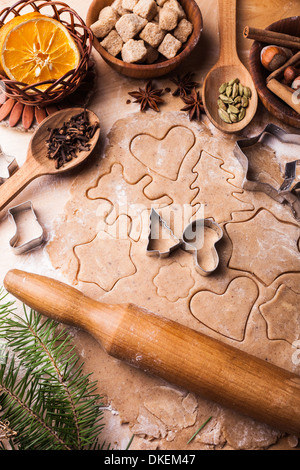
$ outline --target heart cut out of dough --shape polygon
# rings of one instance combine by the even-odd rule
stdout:
[[[248,320],[250,314],[253,306],[258,296],[258,289],[254,281],[247,277],[239,277],[232,280],[224,293],[218,294],[208,291],[199,291],[191,298],[190,307],[192,315],[209,328],[226,337],[239,341],[243,341]]]
[[[138,134],[132,141],[130,147],[130,151],[135,158],[147,167],[159,175],[171,180],[176,181],[182,164],[186,156],[195,144],[195,136],[193,132],[187,128],[182,126],[177,126],[171,128],[168,132],[162,139],[146,134]]]

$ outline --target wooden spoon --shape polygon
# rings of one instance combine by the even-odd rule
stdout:
[[[59,111],[45,119],[41,125],[37,129],[33,135],[29,145],[26,161],[22,167],[7,180],[4,184],[0,186],[0,212],[31,182],[35,179],[41,176],[55,174],[59,175],[74,168],[86,160],[95,147],[100,135],[100,125],[92,138],[89,142],[90,146],[90,151],[82,151],[78,153],[78,157],[73,159],[62,167],[58,169],[55,168],[55,161],[48,158],[46,142],[49,136],[49,128],[53,128],[60,127],[72,117],[85,110],[82,108],[70,108]],[[87,114],[91,124],[99,123],[98,117],[88,109]]]
[[[205,79],[203,86],[203,103],[205,108],[206,114],[213,124],[220,130],[227,133],[237,133],[246,127],[252,120],[257,110],[258,98],[257,93],[251,75],[238,57],[236,46],[236,0],[219,0],[219,23],[220,49],[218,61],[208,74]],[[228,124],[219,118],[217,101],[219,96],[219,89],[222,84],[238,77],[241,84],[250,88],[252,92],[252,97],[249,101],[249,106],[246,110],[246,117],[238,123]]]

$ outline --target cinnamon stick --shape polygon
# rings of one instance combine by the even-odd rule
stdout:
[[[282,77],[286,68],[290,66],[294,66],[298,63],[300,62],[300,51],[293,56],[282,66],[270,74],[267,78],[267,83],[271,80],[275,78],[277,79]],[[300,71],[299,74],[300,76]]]
[[[285,85],[281,83],[275,79],[271,79],[267,84],[267,88],[271,91],[299,114],[300,114],[300,99],[295,96],[295,92]]]
[[[246,26],[243,31],[243,35],[245,38],[272,45],[276,45],[293,49],[300,49],[300,38],[290,35],[273,31],[262,29],[255,28],[248,26]]]

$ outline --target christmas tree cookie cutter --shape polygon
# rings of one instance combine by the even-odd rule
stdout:
[[[34,209],[31,200],[26,202],[18,205],[9,209],[8,211],[8,215],[15,228],[15,232],[14,236],[10,239],[9,244],[12,249],[13,249],[14,253],[18,255],[26,253],[42,245],[45,239],[44,231],[38,220],[36,213]],[[20,213],[25,213],[28,212],[36,224],[36,228],[34,237],[24,242],[20,242],[20,229],[17,222],[17,218]]]
[[[239,161],[244,171],[244,179],[241,187],[246,190],[263,192],[273,199],[280,203],[289,205],[296,220],[300,222],[300,182],[294,184],[296,177],[297,166],[300,166],[300,159],[287,163],[285,167],[285,173],[283,182],[279,188],[275,188],[271,184],[254,180],[251,179],[249,175],[249,161],[243,150],[258,143],[264,134],[270,134],[277,138],[281,143],[294,144],[299,145],[299,154],[300,152],[300,135],[294,134],[289,134],[279,127],[273,124],[268,124],[265,128],[259,135],[241,140],[238,140],[234,149],[234,154]]]
[[[172,252],[176,251],[181,245],[182,241],[176,237],[171,229],[162,218],[156,210],[152,208],[150,215],[150,220],[148,240],[148,244],[146,250],[148,256],[156,256],[161,258],[165,258],[170,256]],[[154,241],[159,239],[160,229],[163,228],[170,234],[174,241],[174,244],[166,250],[162,251],[154,248],[153,249]]]
[[[194,259],[194,265],[197,272],[204,276],[209,276],[218,268],[219,262],[219,256],[216,247],[217,243],[223,238],[223,231],[219,224],[211,219],[198,219],[187,225],[183,232],[182,238],[178,239],[170,228],[155,209],[151,209],[148,242],[146,251],[148,256],[156,256],[162,258],[168,257],[174,252],[180,248],[187,252],[192,254]],[[213,261],[212,266],[208,269],[204,269],[199,258],[199,253],[203,248],[204,234],[205,228],[212,230],[217,234],[214,241],[209,248]],[[153,248],[153,241],[159,239],[160,227],[164,227],[169,233],[174,240],[174,244],[166,250],[161,251],[156,248]]]
[[[0,148],[0,185],[4,184],[19,168],[19,166],[14,158],[9,156],[5,154],[1,147]]]

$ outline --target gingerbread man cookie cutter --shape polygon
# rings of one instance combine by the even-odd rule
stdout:
[[[280,203],[289,205],[296,220],[300,222],[300,197],[299,193],[300,187],[300,182],[295,183],[297,166],[300,165],[300,159],[287,163],[285,169],[284,181],[278,189],[268,183],[252,180],[249,175],[249,161],[243,150],[246,148],[254,145],[260,141],[264,134],[270,134],[277,138],[282,143],[299,145],[299,153],[300,151],[300,135],[294,134],[289,134],[281,128],[273,124],[268,124],[265,128],[259,135],[241,140],[238,140],[234,149],[234,154],[241,164],[244,171],[244,179],[241,187],[246,190],[263,192],[273,199]]]
[[[176,238],[172,230],[161,217],[155,209],[152,209],[150,216],[150,223],[148,241],[146,252],[148,256],[156,256],[161,258],[165,258],[171,255],[175,251],[180,248],[187,252],[192,254],[194,259],[194,265],[197,272],[204,276],[209,276],[216,270],[219,264],[219,256],[216,247],[217,243],[223,238],[223,231],[219,224],[211,219],[198,219],[192,222],[185,228],[181,239]],[[199,252],[203,247],[203,240],[205,227],[216,232],[216,238],[211,245],[210,250],[214,264],[208,269],[204,269],[199,258]],[[153,240],[158,240],[159,230],[160,226],[163,226],[170,234],[174,240],[174,244],[166,250],[162,251],[152,248],[153,244]]]
[[[15,228],[15,232],[14,236],[10,239],[9,244],[13,251],[18,255],[26,253],[42,245],[45,239],[44,231],[38,220],[37,216],[35,212],[31,200],[11,208],[8,211],[8,215],[13,224]],[[30,212],[37,224],[37,234],[31,239],[23,243],[19,244],[20,236],[18,225],[16,221],[17,216],[22,212],[26,212]]]
[[[26,202],[10,208],[8,211],[8,216],[15,227],[15,235],[10,239],[9,244],[15,253],[16,254],[22,254],[32,250],[43,244],[45,238],[44,231],[39,222],[31,201]],[[16,222],[16,218],[21,212],[25,212],[29,210],[37,224],[38,229],[37,231],[37,235],[24,243],[18,244],[20,238],[20,234],[18,226]],[[4,153],[0,146],[0,185],[4,184],[19,168],[19,166],[15,158],[9,156]]]

